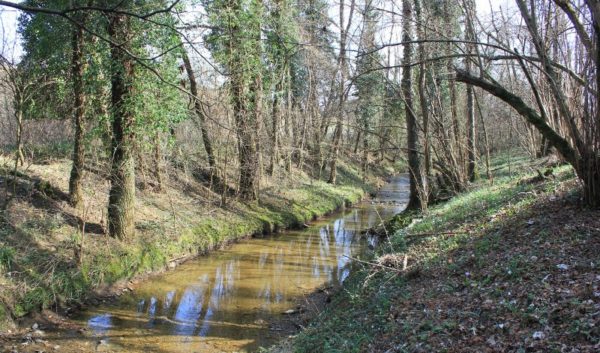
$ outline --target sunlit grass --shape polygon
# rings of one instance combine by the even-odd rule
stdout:
[[[482,179],[471,190],[444,203],[433,206],[424,214],[419,216],[411,215],[407,218],[399,218],[396,223],[406,226],[395,230],[389,241],[379,248],[376,256],[392,252],[404,254],[410,259],[410,263],[419,262],[422,271],[435,271],[443,266],[448,268],[459,267],[456,263],[447,261],[449,253],[469,243],[474,243],[473,262],[484,261],[489,251],[499,249],[502,245],[502,237],[494,232],[494,219],[500,214],[506,217],[516,214],[530,206],[536,201],[540,193],[551,193],[564,181],[574,178],[573,169],[568,166],[562,166],[554,169],[554,177],[541,182],[530,182],[538,173],[527,157],[503,155],[493,161],[497,173],[494,182]],[[409,293],[403,292],[404,282],[403,277],[389,271],[382,271],[372,277],[372,269],[365,268],[352,274],[343,291],[336,296],[333,302],[308,329],[300,333],[292,342],[296,352],[311,352],[321,350],[325,347],[328,352],[351,352],[368,351],[373,338],[389,332],[397,332],[396,322],[388,320],[390,300],[404,296],[408,300]],[[518,281],[526,267],[525,260],[515,256],[498,274],[509,280]],[[445,328],[423,324],[419,327],[405,327],[405,333],[425,341],[429,335]],[[447,321],[448,328],[457,323]],[[454,288],[448,286],[447,291],[454,292]]]

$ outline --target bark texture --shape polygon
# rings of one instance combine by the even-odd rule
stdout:
[[[112,42],[110,50],[112,63],[111,80],[111,100],[113,117],[111,185],[109,195],[108,218],[109,234],[113,237],[121,239],[131,238],[134,234],[135,196],[135,172],[134,153],[135,138],[134,129],[135,117],[133,109],[130,103],[133,93],[134,61],[125,51],[129,49],[131,38],[129,17],[120,13],[110,14],[109,31]]]
[[[410,194],[407,209],[419,209],[422,207],[421,200],[421,194],[423,190],[419,152],[419,134],[416,117],[413,105],[412,80],[412,71],[410,67],[413,52],[413,48],[410,43],[411,39],[411,30],[412,8],[409,0],[402,0],[403,23],[402,32],[402,41],[405,43],[403,53],[403,70],[401,84],[401,89],[405,105],[405,115],[407,130],[407,141],[410,187]]]
[[[82,27],[74,27],[72,37],[72,78],[74,101],[73,114],[74,136],[74,144],[72,162],[73,162],[69,181],[69,196],[70,202],[73,207],[77,207],[81,205],[83,198],[82,183],[85,159],[85,147],[84,140],[85,132],[84,128],[85,102],[85,96],[83,84],[84,74],[84,57],[83,59],[84,33]]]

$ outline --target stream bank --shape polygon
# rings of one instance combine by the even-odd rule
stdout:
[[[137,205],[136,239],[120,241],[104,236],[105,202],[108,197],[108,184],[103,176],[91,173],[85,175],[86,196],[84,210],[70,208],[67,200],[69,161],[60,160],[46,164],[34,164],[18,180],[19,197],[13,199],[6,213],[7,222],[0,229],[0,331],[4,334],[17,330],[12,319],[21,320],[29,314],[49,309],[63,313],[72,308],[85,307],[90,298],[102,297],[127,289],[130,279],[141,278],[173,268],[181,262],[246,237],[296,226],[358,201],[382,183],[380,176],[386,173],[382,169],[363,181],[351,164],[340,165],[340,180],[336,186],[312,179],[303,173],[281,176],[264,184],[257,203],[245,204],[210,191],[199,180],[174,173],[161,194],[146,189],[139,192]],[[85,234],[79,231],[81,223],[85,223]]]
[[[435,205],[415,223],[407,228],[396,230],[380,248],[372,264],[354,272],[345,283],[344,290],[333,296],[331,304],[301,333],[271,349],[270,352],[326,352],[330,353],[389,352],[598,352],[600,348],[599,310],[600,306],[600,282],[598,258],[600,251],[600,215],[598,211],[581,207],[578,185],[571,167],[565,166],[554,169],[554,176],[543,180],[537,177],[538,161],[529,161],[517,170],[498,163],[494,183],[483,179],[470,191],[460,195],[443,204]],[[407,258],[406,270],[400,260]],[[383,261],[389,268],[378,267]]]
[[[347,210],[338,212],[310,223],[308,228],[282,232],[278,235],[240,241],[224,249],[185,263],[178,269],[133,286],[133,292],[124,294],[115,302],[100,305],[82,313],[68,323],[78,323],[87,330],[52,331],[41,341],[60,345],[63,352],[86,350],[101,341],[100,348],[112,351],[139,352],[155,349],[162,352],[185,352],[199,349],[204,352],[251,351],[279,340],[286,331],[274,323],[283,315],[296,315],[300,310],[293,303],[325,283],[340,285],[351,273],[351,260],[368,249],[368,241],[359,234],[361,230],[372,227],[401,210],[407,194],[407,179],[403,177],[390,184],[392,188],[384,187],[377,201],[362,202]]]

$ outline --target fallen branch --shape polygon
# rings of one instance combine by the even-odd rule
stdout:
[[[453,235],[451,236],[462,234],[468,234],[471,232],[467,231],[454,231],[450,232],[441,232],[421,233],[415,233],[407,234],[407,236],[429,236],[448,235]]]
[[[390,270],[395,272],[402,273],[404,270],[384,265],[379,263],[373,262],[364,261],[347,255],[342,255],[345,257],[349,259],[354,262],[356,262],[375,267],[377,267]]]

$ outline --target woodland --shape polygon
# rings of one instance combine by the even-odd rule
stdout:
[[[595,224],[600,197],[600,0],[514,0],[501,2],[474,0],[26,0],[0,2],[2,21],[16,17],[16,33],[4,29],[0,60],[0,270],[0,332],[19,318],[47,308],[67,307],[99,286],[167,266],[171,259],[196,255],[234,238],[300,225],[376,190],[387,176],[407,173],[410,188],[404,215],[429,217],[445,204],[483,186],[503,185],[498,158],[525,159],[536,182],[550,182],[569,169],[568,199]],[[592,227],[591,249],[598,247],[599,229]],[[598,330],[590,328],[590,346],[598,347]],[[305,206],[287,211],[295,201]],[[364,352],[377,348],[357,344]],[[383,267],[403,267],[394,262]],[[66,274],[57,281],[54,273]]]

